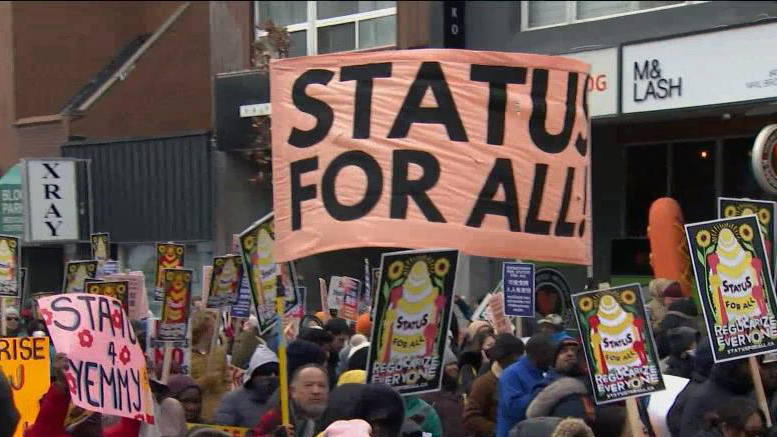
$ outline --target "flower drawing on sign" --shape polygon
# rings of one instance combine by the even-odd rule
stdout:
[[[113,311],[111,318],[114,327],[117,329],[121,328],[123,321],[123,319],[121,311],[117,309]]]
[[[127,346],[125,345],[122,349],[119,355],[119,359],[122,363],[122,364],[126,366],[130,361],[131,359],[131,355],[129,350]]]
[[[83,347],[88,348],[92,346],[93,341],[93,337],[90,331],[86,329],[84,329],[78,333],[79,343],[81,347]]]
[[[50,311],[46,309],[42,309],[41,311],[40,309],[40,313],[43,318],[44,322],[46,325],[50,325],[52,322],[53,315]]]

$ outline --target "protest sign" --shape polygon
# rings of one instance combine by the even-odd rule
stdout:
[[[11,236],[0,235],[0,296],[21,297],[22,291],[20,277],[20,269],[21,265],[20,261],[21,247],[19,239]]]
[[[186,423],[187,431],[194,428],[201,429],[199,428],[211,429],[219,431],[226,433],[230,437],[245,437],[250,429],[248,428],[236,427],[220,425],[212,425],[193,423]]]
[[[125,312],[129,313],[128,309],[129,287],[129,281],[99,281],[87,279],[85,289],[88,294],[96,294],[115,298],[120,301]]]
[[[131,320],[140,320],[148,317],[149,308],[145,285],[145,275],[140,270],[128,273],[119,273],[103,276],[102,280],[110,282],[113,281],[126,281],[128,284],[128,315]],[[109,260],[106,265],[111,262]]]
[[[19,301],[23,304],[25,300],[27,289],[27,276],[28,268],[20,268],[20,276]]]
[[[110,415],[132,418],[150,423],[154,422],[152,396],[149,384],[145,359],[129,320],[126,316],[118,300],[106,296],[75,293],[41,298],[38,302],[46,325],[56,350],[68,354],[69,368],[65,373],[73,404],[88,410]]]
[[[67,263],[63,285],[63,293],[81,293],[85,292],[85,279],[95,279],[98,261],[90,260],[86,260],[84,261],[72,261]]]
[[[92,259],[98,261],[99,264],[102,264],[110,258],[109,233],[92,233],[90,236]]]
[[[442,382],[443,360],[453,298],[458,254],[456,250],[419,250],[383,254],[381,264],[381,280],[376,292],[376,304],[374,310],[374,325],[369,356],[367,383],[386,383],[403,395],[439,391]]]
[[[163,286],[164,294],[161,319],[157,338],[161,341],[181,341],[186,340],[190,313],[191,294],[192,270],[184,269],[165,269]]]
[[[330,309],[340,310],[342,306],[344,298],[345,286],[340,276],[332,276],[330,279],[328,292],[327,295],[327,304]]]
[[[487,320],[486,314],[488,310],[488,306],[492,297],[494,293],[498,292],[502,288],[498,287],[494,292],[486,294],[479,304],[473,312],[471,317],[473,321],[482,320]]]
[[[358,311],[359,303],[359,296],[361,285],[361,281],[348,277],[338,277],[336,282],[333,276],[330,288],[333,283],[337,283],[336,287],[342,290],[342,300],[338,316],[347,320],[356,321],[359,315]]]
[[[535,313],[535,309],[534,264],[529,263],[503,262],[502,277],[505,315],[509,316],[524,317],[534,317]]]
[[[95,278],[100,279],[105,276],[119,273],[120,269],[120,265],[118,261],[112,260],[107,260],[101,263],[99,261]]]
[[[227,305],[235,300],[238,288],[241,282],[243,274],[243,265],[241,256],[237,255],[228,255],[224,256],[215,257],[213,261],[213,270],[210,280],[207,304],[207,308],[216,308]]]
[[[358,53],[274,60],[271,70],[273,196],[277,231],[276,261],[289,261],[318,253],[354,247],[455,247],[473,255],[591,265],[589,116],[585,108],[588,65],[571,59],[524,54],[458,50],[400,50],[387,52]]]
[[[191,348],[188,340],[191,336],[190,331],[187,340],[171,342],[163,342],[158,340],[157,337],[159,330],[159,319],[152,319],[147,319],[146,341],[149,346],[148,351],[149,357],[154,365],[154,369],[162,367],[164,359],[164,351],[166,344],[172,349],[171,354],[171,362],[177,366],[181,374],[189,375],[191,367]]]
[[[753,214],[757,215],[767,256],[770,263],[771,270],[773,271],[775,267],[775,253],[773,245],[773,240],[777,234],[777,221],[775,221],[775,214],[777,214],[777,202],[746,199],[724,198],[718,198],[718,218],[729,218],[749,215]]]
[[[185,245],[172,243],[156,243],[156,255],[157,253],[156,266],[154,300],[158,302],[162,301],[164,297],[164,280],[163,273],[165,269],[171,269],[182,268],[184,265]]]
[[[250,290],[246,287],[241,286],[238,293],[238,297],[236,302],[232,304],[230,314],[232,317],[247,318],[250,316],[250,309],[252,300]],[[247,279],[243,278],[244,285]]]
[[[365,313],[370,311],[372,302],[371,292],[374,284],[378,285],[372,281],[372,274],[370,268],[369,259],[365,257],[364,262],[364,274],[362,291],[358,310],[359,314]]]
[[[12,437],[22,437],[25,430],[34,423],[40,409],[40,400],[49,388],[50,376],[49,377],[50,356],[48,337],[22,337],[20,338],[0,338],[0,369],[6,377],[11,388],[11,392],[16,408],[20,415],[19,423]]]
[[[767,256],[757,216],[751,216],[731,218],[685,225],[685,229],[699,294],[715,362],[719,362],[777,351],[777,307]]]
[[[664,389],[657,353],[638,283],[608,289],[603,289],[584,292],[572,296],[574,312],[576,317],[589,370],[595,402],[601,404],[649,394]]]

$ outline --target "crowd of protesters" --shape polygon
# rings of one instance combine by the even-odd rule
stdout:
[[[511,333],[497,333],[487,321],[468,319],[472,311],[462,299],[457,298],[443,361],[442,390],[416,396],[401,396],[387,385],[366,383],[371,327],[370,314],[362,314],[355,324],[321,312],[303,317],[295,339],[286,346],[290,426],[281,424],[280,366],[275,339],[261,336],[255,318],[235,327],[220,328],[216,314],[199,308],[192,313],[191,364],[188,376],[174,366],[166,383],[159,380],[160,369],[149,363],[156,421],[151,425],[127,418],[101,417],[98,413],[80,415],[84,418],[69,423],[67,418],[74,415],[65,375],[68,365],[67,357],[59,352],[52,357],[52,384],[42,400],[37,420],[23,432],[25,437],[147,436],[151,437],[226,436],[216,429],[191,427],[191,423],[246,427],[248,436],[265,437],[400,437],[630,437],[632,433],[624,403],[594,404],[591,380],[579,338],[557,314],[546,315],[535,324],[536,330],[525,342]],[[714,364],[708,341],[694,303],[682,296],[677,282],[658,279],[650,283],[649,315],[664,374],[690,379],[665,416],[672,437],[765,437],[768,433],[764,412],[755,404],[746,359]],[[46,328],[29,313],[10,308],[5,314],[8,336],[46,336]],[[13,404],[8,383],[0,373],[0,437],[10,437],[19,416]],[[767,396],[777,398],[777,366],[760,357],[761,377]],[[642,398],[639,403],[643,435],[655,436]],[[132,323],[145,350],[145,323]],[[237,384],[231,376],[232,366],[245,371]]]

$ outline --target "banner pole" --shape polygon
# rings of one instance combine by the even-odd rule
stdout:
[[[162,367],[162,371],[161,380],[162,384],[167,384],[170,374],[171,370],[172,352],[172,346],[170,342],[164,342],[164,353]]]
[[[276,302],[276,311],[278,315],[277,324],[278,322],[279,340],[278,347],[280,391],[280,403],[283,426],[290,426],[289,405],[289,389],[288,380],[289,378],[287,366],[286,347],[286,341],[283,328],[284,300],[285,292],[281,274],[276,277],[276,287],[277,291]]]
[[[6,304],[6,300],[4,297],[0,297],[0,333],[3,337],[7,335],[7,329],[6,310],[7,312]]]
[[[626,405],[627,409],[627,415],[629,424],[631,431],[633,437],[644,437],[643,426],[640,417],[637,402],[637,398],[632,397],[625,400]]]
[[[752,356],[748,358],[751,377],[755,390],[756,397],[758,404],[765,416],[767,428],[771,428],[772,424],[771,416],[766,397],[756,356]]]

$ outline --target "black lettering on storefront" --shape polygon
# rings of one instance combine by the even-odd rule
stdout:
[[[382,173],[378,162],[370,155],[362,151],[348,151],[337,156],[328,166],[325,171],[321,182],[322,188],[322,199],[325,208],[332,218],[342,221],[350,221],[359,219],[367,215],[379,202],[383,187]],[[336,195],[336,179],[341,170],[349,166],[356,166],[364,172],[367,178],[366,191],[363,198],[354,205],[346,205],[339,202]]]
[[[404,219],[407,217],[408,203],[408,198],[411,197],[424,215],[428,221],[446,223],[445,219],[426,193],[437,184],[440,176],[440,165],[438,161],[431,153],[414,150],[397,150],[393,151],[392,188],[390,203],[390,218]],[[413,180],[408,179],[410,164],[418,165],[423,170],[420,178]]]
[[[391,77],[392,67],[392,63],[376,63],[342,67],[340,74],[340,81],[356,81],[353,121],[353,131],[352,136],[356,139],[365,139],[370,137],[370,128],[371,106],[373,87],[373,79]]]
[[[410,87],[400,110],[389,133],[387,138],[405,138],[408,134],[410,128],[413,123],[441,124],[445,127],[450,140],[464,142],[468,141],[467,136],[450,90],[439,62],[422,62],[416,77]],[[420,106],[426,93],[427,89],[431,89],[438,106],[432,108]]]
[[[316,118],[316,124],[312,129],[305,131],[293,127],[290,135],[288,139],[288,143],[293,146],[300,148],[304,148],[312,146],[323,140],[328,133],[332,125],[334,117],[333,108],[323,101],[306,94],[306,89],[308,85],[314,84],[327,85],[335,74],[331,71],[322,69],[311,69],[300,75],[295,81],[292,90],[292,100],[295,106],[301,111],[311,115]]]

